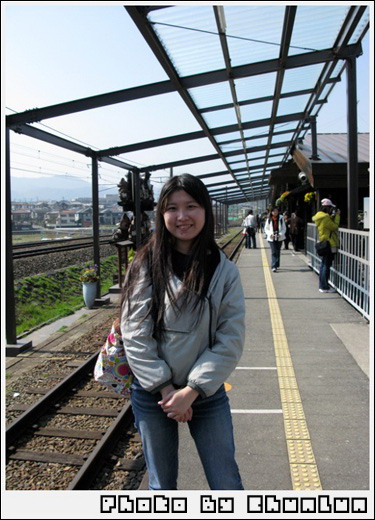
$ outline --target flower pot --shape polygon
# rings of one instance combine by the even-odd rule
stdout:
[[[85,304],[88,309],[91,309],[93,306],[96,298],[97,288],[97,283],[96,281],[94,282],[82,282],[83,293],[83,297]]]

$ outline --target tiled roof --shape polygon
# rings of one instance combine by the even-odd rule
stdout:
[[[347,137],[346,133],[329,133],[325,134],[317,134],[317,143],[319,160],[317,161],[310,158],[312,154],[311,139],[311,134],[306,135],[302,143],[297,146],[305,156],[309,158],[311,163],[346,163],[348,155],[347,152],[348,148]],[[358,133],[358,162],[369,162],[369,133]]]

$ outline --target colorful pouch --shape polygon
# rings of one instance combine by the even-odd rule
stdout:
[[[94,370],[94,379],[112,391],[125,396],[129,396],[130,392],[130,388],[133,380],[133,374],[127,361],[118,320],[115,320],[105,343],[102,347],[97,360]]]

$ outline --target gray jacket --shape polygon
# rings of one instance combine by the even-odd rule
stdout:
[[[145,390],[156,393],[169,383],[179,386],[189,386],[195,389],[204,397],[212,396],[229,376],[236,366],[242,354],[245,329],[244,319],[245,311],[243,291],[237,266],[220,253],[220,262],[213,275],[201,315],[198,307],[194,311],[192,303],[179,313],[175,312],[167,296],[164,322],[166,331],[163,341],[158,343],[152,336],[153,326],[152,318],[148,316],[145,320],[141,321],[148,309],[151,296],[152,288],[146,276],[140,277],[142,281],[133,295],[131,312],[129,316],[123,314],[121,322],[122,335],[129,364],[133,372]],[[183,284],[174,274],[170,280],[176,295]]]

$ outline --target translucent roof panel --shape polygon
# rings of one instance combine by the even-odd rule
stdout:
[[[268,135],[269,133],[269,126],[263,126],[261,127],[257,127],[253,129],[247,130],[244,131],[245,138],[248,139],[258,139]]]
[[[176,69],[181,76],[186,76],[224,67],[224,61],[218,39],[216,26],[212,6],[201,5],[199,6],[181,6],[151,11],[148,17],[153,24],[153,28],[167,49],[172,48],[174,53],[170,53],[170,58]]]
[[[286,134],[274,135],[272,137],[272,141],[273,145],[275,143],[285,142],[289,141],[292,137],[292,133],[290,133]]]
[[[237,123],[237,119],[236,114],[234,107],[226,109],[206,113],[202,114],[204,119],[210,127],[214,128]]]
[[[237,78],[235,81],[237,97],[239,102],[246,100],[250,100],[267,96],[272,96],[274,92],[274,84],[276,77],[276,73],[270,73],[244,78]]]
[[[270,100],[269,102],[265,102],[259,103],[243,106],[239,109],[241,110],[242,121],[253,121],[265,119],[271,117],[272,103]]]
[[[198,108],[203,109],[203,108],[212,107],[225,104],[232,102],[232,98],[229,83],[225,82],[213,84],[190,89],[188,91],[191,97],[192,97]]]
[[[263,135],[265,136],[261,137],[247,141],[246,142],[249,147],[253,147],[260,146],[267,144],[268,137],[267,135]]]
[[[278,107],[277,115],[279,116],[292,113],[303,112],[308,101],[310,97],[309,95],[304,95],[300,96],[296,96],[285,98],[280,99]]]
[[[369,22],[369,10],[367,9],[362,16],[361,20],[360,21],[354,31],[352,36],[349,41],[349,45],[357,42],[359,38],[363,33],[366,27]]]
[[[276,124],[274,130],[275,132],[286,131],[291,131],[295,129],[296,127],[296,123],[294,120],[293,122]]]
[[[22,20],[7,26],[9,35],[19,23],[26,42],[17,57],[19,81],[12,81],[16,89],[29,94],[24,82],[38,57],[38,72],[41,78],[48,78],[48,94],[44,108],[6,116],[10,128],[30,135],[31,129],[48,128],[49,118],[53,137],[64,133],[98,151],[103,162],[113,155],[143,171],[149,170],[161,177],[187,172],[203,177],[206,184],[228,182],[234,197],[245,202],[249,192],[252,197],[267,198],[270,194],[268,176],[271,169],[290,160],[291,147],[310,129],[310,117],[319,114],[323,100],[328,102],[345,65],[344,59],[337,60],[336,44],[347,55],[359,56],[360,47],[353,45],[366,34],[369,18],[369,8],[359,3],[269,3],[256,2],[218,5],[177,3],[171,6],[133,4],[123,6],[89,7],[99,18],[92,27],[85,22],[94,20],[90,15],[82,22],[85,7],[23,7]],[[70,94],[57,84],[63,70],[70,78],[89,78],[87,96],[97,94],[94,99]],[[61,26],[76,31],[80,20],[81,40],[73,52],[58,48],[54,34],[61,35],[59,16],[63,18]],[[29,23],[37,41],[41,42],[37,14],[48,15],[52,11],[43,47],[49,51],[47,71],[41,46],[35,47],[27,29]],[[35,103],[29,103],[25,110],[38,105],[39,94],[45,86],[34,83]],[[235,184],[240,178],[244,185],[245,194]],[[117,73],[110,80],[109,65]],[[90,70],[85,76],[86,54]],[[27,16],[34,9],[31,26]],[[67,100],[53,97],[56,91]],[[6,56],[14,58],[12,47]],[[68,87],[73,89],[76,82],[71,80]],[[252,181],[257,190],[248,188]],[[57,104],[66,101],[63,109]]]
[[[305,4],[299,5],[296,14],[289,55],[299,54],[302,52],[310,52],[316,50],[331,48],[334,44],[344,20],[350,8],[348,5],[342,5],[335,3],[335,5],[329,5],[319,6],[312,4]]]
[[[323,64],[318,64],[314,65],[304,66],[300,68],[287,69],[284,74],[284,78],[281,93],[285,93],[292,92],[298,90],[302,90],[310,88],[315,85],[321,73],[323,68]]]
[[[222,146],[224,145],[220,144],[227,141],[240,140],[241,140],[241,135],[239,131],[237,132],[232,132],[218,135],[216,141]]]
[[[251,5],[241,6],[225,6],[224,10],[227,27],[226,31],[231,59],[231,65],[236,66],[251,62],[253,63],[278,58],[280,48],[280,44],[285,7],[281,5],[264,6],[262,5]]]

